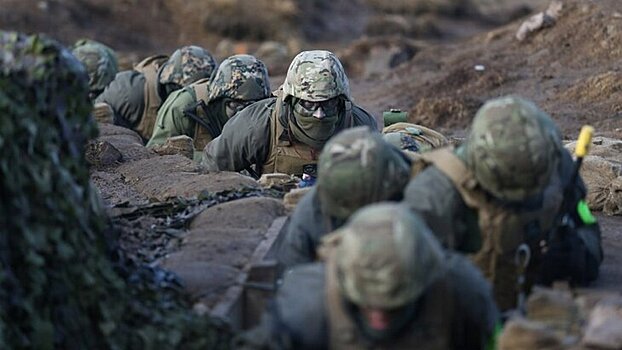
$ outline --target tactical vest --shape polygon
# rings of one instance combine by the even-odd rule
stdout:
[[[274,109],[270,116],[270,134],[271,132],[270,150],[266,161],[262,167],[262,173],[279,173],[290,174],[300,176],[304,173],[314,176],[317,176],[317,161],[320,150],[316,150],[305,144],[294,139],[289,133],[281,124],[279,120],[283,110],[284,103],[280,96],[276,100]],[[346,107],[344,115],[345,120],[344,122],[345,128],[351,127],[353,123],[352,118],[352,103],[346,100]]]
[[[134,70],[135,70],[143,74],[145,78],[144,93],[144,110],[136,130],[145,140],[149,140],[152,136],[157,117],[157,113],[162,103],[162,101],[158,93],[158,72],[161,66],[167,61],[168,57],[164,55],[156,55],[147,58],[134,66]]]
[[[220,135],[221,129],[218,134],[212,135],[205,127],[198,123],[195,123],[195,127],[193,139],[195,150],[202,151],[209,142]],[[207,101],[209,93],[208,90],[208,86],[209,78],[204,78],[191,85],[195,93],[196,101]],[[202,119],[207,123],[210,122],[204,110],[200,106],[196,106],[196,116]]]
[[[423,161],[432,164],[450,179],[468,207],[476,211],[478,216],[478,223],[482,241],[482,248],[471,256],[472,262],[480,268],[484,275],[492,284],[496,301],[501,310],[507,310],[516,306],[518,292],[517,285],[519,270],[515,260],[517,248],[523,243],[527,243],[531,251],[531,260],[526,272],[526,291],[531,287],[539,264],[541,243],[553,226],[556,215],[560,209],[563,199],[563,188],[560,178],[556,172],[544,192],[542,205],[537,208],[523,208],[519,209],[502,206],[491,198],[479,185],[474,175],[458,157],[448,147],[421,154]]]
[[[450,283],[446,278],[442,278],[427,288],[415,317],[398,338],[392,339],[385,344],[372,344],[363,337],[355,323],[351,319],[344,307],[342,297],[339,291],[335,259],[329,259],[326,266],[326,310],[328,318],[330,349],[348,350],[363,349],[407,349],[444,350],[452,348],[452,321],[454,317],[454,305],[456,296],[452,291]]]

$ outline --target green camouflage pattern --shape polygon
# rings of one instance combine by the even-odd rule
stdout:
[[[347,100],[351,99],[350,89],[348,79],[341,63],[337,57],[331,52],[323,50],[315,50],[311,51],[304,51],[298,54],[293,60],[288,69],[285,81],[282,87],[285,96],[291,96],[305,100],[314,102],[327,100],[339,96],[344,96]]]
[[[266,67],[263,62],[251,55],[234,55],[224,60],[220,65],[210,82],[209,95],[207,103],[224,97],[236,100],[249,101],[260,100],[269,97],[271,93],[268,72]]]
[[[400,150],[384,141],[381,135],[365,126],[361,126],[345,130],[332,138],[325,146],[318,160],[318,171],[317,190],[323,210],[328,215],[345,220],[357,209],[371,203],[387,200],[395,200],[400,196],[410,177],[410,163]]]
[[[96,191],[90,184],[88,165],[84,155],[86,141],[97,135],[97,126],[90,115],[92,106],[88,96],[88,76],[82,64],[65,48],[55,41],[44,36],[28,36],[13,32],[0,32],[0,161],[0,194],[0,340],[0,349],[199,349],[227,347],[229,333],[207,317],[198,316],[191,312],[191,304],[174,284],[161,277],[171,275],[155,268],[131,264],[123,250],[119,249],[116,233],[110,227]]]
[[[217,67],[217,63],[213,56],[206,49],[196,46],[184,46],[174,52],[164,65],[161,72],[159,82],[162,84],[175,84],[180,87],[184,87],[198,80],[205,78],[209,78]]]
[[[115,77],[118,71],[118,64],[116,56],[113,50],[109,47],[96,41],[83,39],[76,42],[73,48],[72,52],[85,67],[89,77],[89,87],[92,100],[101,93],[105,88]]]
[[[368,307],[386,309],[393,309],[401,307],[417,299],[430,285],[444,274],[447,268],[444,259],[442,248],[423,221],[406,207],[393,203],[380,203],[367,206],[357,211],[343,228],[337,231],[341,240],[335,253],[338,272],[341,277],[339,283],[342,295],[359,307]]]
[[[467,139],[465,149],[467,166],[473,171],[476,178],[483,188],[497,198],[508,201],[520,201],[541,192],[548,183],[551,175],[558,164],[561,146],[560,133],[549,116],[532,103],[521,98],[509,96],[489,101],[477,112]]]

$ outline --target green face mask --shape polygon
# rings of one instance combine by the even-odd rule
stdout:
[[[290,123],[292,132],[298,140],[314,148],[318,149],[322,148],[324,144],[333,134],[339,119],[339,110],[338,105],[329,104],[325,110],[321,105],[312,109],[304,107],[304,100],[293,100],[293,119]]]

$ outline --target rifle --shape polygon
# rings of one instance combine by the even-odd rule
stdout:
[[[218,127],[212,124],[209,119],[207,120],[200,117],[196,114],[196,109],[200,107],[203,111],[206,116],[208,115],[207,110],[207,106],[203,100],[199,100],[199,101],[191,105],[183,111],[184,116],[185,116],[196,122],[198,124],[206,129],[212,136],[214,138],[218,137],[221,134],[222,130]],[[249,166],[244,169],[256,180],[260,178],[260,175],[253,169]]]
[[[211,134],[213,138],[215,138],[220,135],[221,131],[220,129],[214,125],[208,120],[203,119],[196,114],[197,107],[201,107],[205,115],[208,115],[206,110],[207,108],[203,100],[200,100],[194,104],[193,104],[186,108],[183,112],[184,115],[206,129]]]
[[[577,245],[581,245],[580,238],[576,236],[577,221],[575,217],[578,210],[575,193],[576,189],[576,183],[584,157],[588,154],[591,145],[591,141],[594,131],[593,127],[586,125],[581,130],[575,149],[575,160],[571,180],[564,189],[563,200],[560,210],[548,235],[546,248],[538,282],[548,285],[557,280],[567,280],[573,284],[582,284],[587,280],[585,268],[586,262],[585,252]],[[556,254],[565,253],[569,254],[560,262],[551,251],[554,246],[557,250]]]

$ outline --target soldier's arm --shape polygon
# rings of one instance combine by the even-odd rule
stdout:
[[[470,210],[465,205],[458,192],[454,187],[450,179],[435,167],[431,166],[424,170],[411,180],[404,191],[404,202],[414,211],[421,215],[433,232],[445,247],[467,253],[473,253],[480,249],[480,236],[476,217],[472,217]]]
[[[284,276],[284,280],[273,303],[263,315],[260,325],[237,337],[234,341],[234,349],[326,349],[328,344],[327,322],[324,301],[324,268],[323,264],[316,263],[303,265],[291,270]]]
[[[114,113],[114,124],[128,128],[132,128],[137,125],[144,110],[144,88],[145,80],[143,75],[135,71],[124,71],[117,74],[115,78],[95,100],[96,103],[101,102],[106,103],[111,106]]]
[[[279,262],[286,271],[294,266],[315,261],[317,256],[316,251],[319,241],[323,235],[327,233],[323,228],[323,219],[321,215],[315,187],[302,198],[284,228],[284,237],[279,247],[278,254],[278,258]]]
[[[268,155],[270,144],[270,115],[271,109],[270,100],[264,100],[255,103],[238,113],[226,123],[220,136],[208,143],[203,152],[203,159],[202,163],[209,171],[241,171],[254,164],[263,165]]]
[[[190,106],[194,101],[192,94],[184,88],[171,93],[158,112],[156,122],[153,133],[147,145],[149,147],[165,143],[168,138],[181,135],[186,135],[190,137],[194,137],[195,122],[184,116],[184,110]]]
[[[500,315],[493,298],[491,286],[478,269],[466,258],[458,254],[452,254],[449,258],[449,278],[454,286],[454,293],[456,297],[455,317],[452,328],[454,348],[475,349],[485,349],[493,342],[501,323]]]

